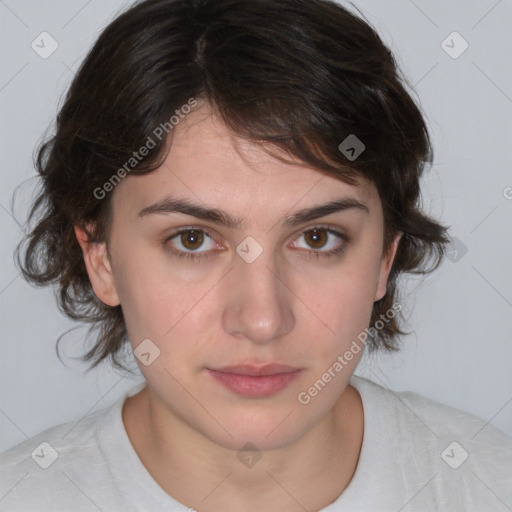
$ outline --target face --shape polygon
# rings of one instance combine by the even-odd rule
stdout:
[[[85,259],[96,295],[107,304],[122,306],[132,348],[136,350],[144,339],[147,365],[137,360],[156,406],[205,437],[225,447],[238,449],[248,441],[265,450],[287,445],[316,425],[336,403],[363,353],[362,349],[335,374],[306,404],[298,398],[320,379],[353,344],[359,334],[369,325],[373,303],[383,296],[394,251],[383,258],[383,213],[376,189],[368,183],[349,185],[313,168],[280,162],[255,145],[232,136],[204,104],[175,126],[170,153],[161,167],[145,176],[127,176],[114,190],[112,198],[113,219],[110,242],[110,262],[99,245]],[[337,201],[339,208],[303,216],[305,211]],[[266,368],[270,376],[247,376],[270,364],[284,365],[288,368]],[[200,208],[203,214],[192,208],[176,208],[177,200]],[[245,369],[220,371],[228,366],[248,365]],[[225,215],[202,215],[212,209]]]

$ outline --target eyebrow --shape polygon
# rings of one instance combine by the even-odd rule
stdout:
[[[139,212],[138,217],[144,217],[153,214],[159,214],[180,213],[188,215],[233,229],[241,229],[246,224],[243,218],[235,218],[225,211],[215,208],[207,208],[200,205],[192,203],[185,199],[168,197],[164,199],[144,208]],[[369,210],[368,206],[363,202],[357,199],[347,197],[334,200],[324,204],[303,209],[296,212],[292,215],[284,219],[283,225],[287,227],[294,227],[302,223],[326,216],[330,214],[342,211],[355,209],[368,214]]]

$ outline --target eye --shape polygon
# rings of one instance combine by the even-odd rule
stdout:
[[[211,236],[202,229],[188,228],[180,231],[167,238],[164,242],[164,244],[172,254],[180,258],[186,258],[194,260],[197,260],[208,256],[208,252],[218,246]],[[210,243],[207,243],[204,251],[198,251],[205,243],[205,241]],[[172,249],[173,245],[177,250]]]
[[[307,245],[301,247],[305,249],[309,256],[316,257],[327,257],[339,254],[345,250],[346,246],[349,242],[349,238],[343,234],[326,227],[317,226],[310,230],[303,232],[297,240],[304,238]],[[312,248],[315,250],[310,250]]]

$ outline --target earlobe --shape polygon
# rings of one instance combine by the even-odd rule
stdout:
[[[389,275],[398,247],[400,241],[403,234],[404,233],[400,232],[394,238],[388,252],[382,259],[380,269],[379,276],[375,298],[375,301],[381,300],[385,295],[387,291],[387,284]]]
[[[98,299],[107,305],[112,306],[118,306],[120,302],[115,286],[111,265],[107,252],[106,243],[90,243],[86,232],[82,227],[74,226],[75,235],[82,250],[85,264],[94,293]]]

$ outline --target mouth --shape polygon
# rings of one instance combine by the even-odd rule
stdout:
[[[232,365],[217,369],[207,369],[207,372],[215,381],[231,391],[241,396],[257,398],[260,397],[267,397],[275,394],[287,387],[302,371],[302,369],[286,365],[273,363],[261,366],[253,365]]]

